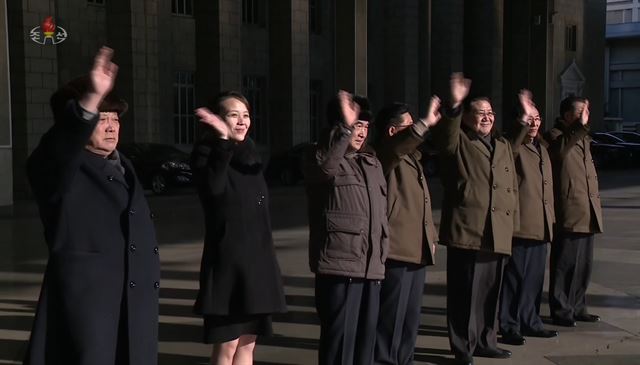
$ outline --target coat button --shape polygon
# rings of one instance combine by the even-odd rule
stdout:
[[[511,193],[511,188],[507,188],[507,192],[510,193]]]
[[[158,254],[159,253],[159,249],[156,245],[156,247],[154,247],[153,252],[154,250],[154,254]]]
[[[497,189],[497,185],[495,184],[492,185],[493,190],[496,190]]]
[[[544,185],[547,185],[548,184],[548,180],[545,179],[543,182]]]
[[[135,288],[136,287],[136,283],[134,281],[130,281],[129,283],[129,287],[131,288]]]
[[[158,281],[157,281],[155,282],[154,283],[154,288],[157,289],[161,286],[160,285]]]
[[[495,212],[495,207],[491,207],[491,211],[494,212]]]
[[[129,246],[129,248],[131,252],[135,252],[136,250],[136,245],[132,243]]]
[[[129,215],[132,216],[136,213],[135,209],[130,209],[128,212]]]
[[[506,212],[507,217],[508,216],[510,215],[510,211],[508,209]]]
[[[111,182],[112,181],[114,180],[114,176],[109,175],[107,178],[107,180]]]
[[[150,214],[150,218],[152,219],[155,219],[157,217],[155,213],[151,212]]]
[[[505,167],[505,172],[509,172],[509,167]]]
[[[364,234],[364,230],[362,229],[360,229],[360,234]]]
[[[429,201],[429,199],[425,197],[425,203],[428,203]]]
[[[495,167],[495,164],[490,167],[493,169],[495,169],[496,165]]]
[[[546,206],[548,204],[548,200],[545,199],[543,202]]]

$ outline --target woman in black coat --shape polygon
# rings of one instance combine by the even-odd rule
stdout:
[[[119,118],[127,104],[109,94],[116,75],[117,66],[111,62],[112,49],[102,48],[95,59],[95,64],[90,76],[77,79],[57,91],[50,100],[56,122],[45,134],[27,161],[28,177],[38,204],[49,255],[26,358],[24,363],[28,365],[66,364],[71,365],[157,365],[158,297],[160,270],[158,251],[153,224],[144,194],[130,162],[117,153]]]
[[[286,311],[280,272],[276,259],[272,240],[267,187],[262,172],[262,165],[253,142],[246,136],[251,123],[248,100],[237,92],[227,92],[220,95],[215,103],[212,111],[206,108],[196,109],[196,114],[207,127],[204,136],[194,147],[192,155],[192,168],[205,216],[206,229],[200,276],[200,288],[194,310],[204,317],[204,343],[213,343],[212,364],[251,364],[257,335],[271,335],[271,314]]]

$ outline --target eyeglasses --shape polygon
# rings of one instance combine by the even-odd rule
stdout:
[[[474,114],[476,116],[484,118],[486,117],[495,118],[497,114],[492,111],[475,111]]]

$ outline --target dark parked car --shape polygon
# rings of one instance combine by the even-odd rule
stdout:
[[[153,143],[136,143],[132,144],[125,144],[119,145],[118,150],[132,161],[137,174],[144,187],[151,190],[156,194],[163,194],[171,187],[186,186],[192,184],[192,175],[191,168],[189,164],[189,154],[179,150],[175,146]]]
[[[601,132],[597,133],[593,133],[592,137],[594,141],[601,143],[618,146],[622,147],[627,150],[627,153],[630,157],[629,161],[634,165],[640,165],[640,143],[635,143],[627,142],[620,138],[609,133]]]
[[[302,167],[305,154],[310,146],[310,143],[301,143],[294,146],[290,149],[282,153],[272,156],[269,161],[265,174],[266,179],[271,183],[275,182],[284,185],[295,185],[303,179]]]
[[[591,143],[591,152],[594,164],[595,164],[596,168],[606,169],[611,168],[621,168],[629,166],[631,164],[632,154],[627,148],[613,144],[602,143],[594,139]]]
[[[615,136],[627,143],[633,143],[640,144],[640,133],[634,132],[618,131],[614,131],[612,132],[608,132],[608,134]]]

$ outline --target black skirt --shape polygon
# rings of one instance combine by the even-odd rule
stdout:
[[[272,319],[270,314],[256,314],[252,315],[240,315],[226,316],[204,315],[204,330],[203,343],[207,344],[228,342],[237,339],[242,335],[270,336],[273,332],[272,327]]]

